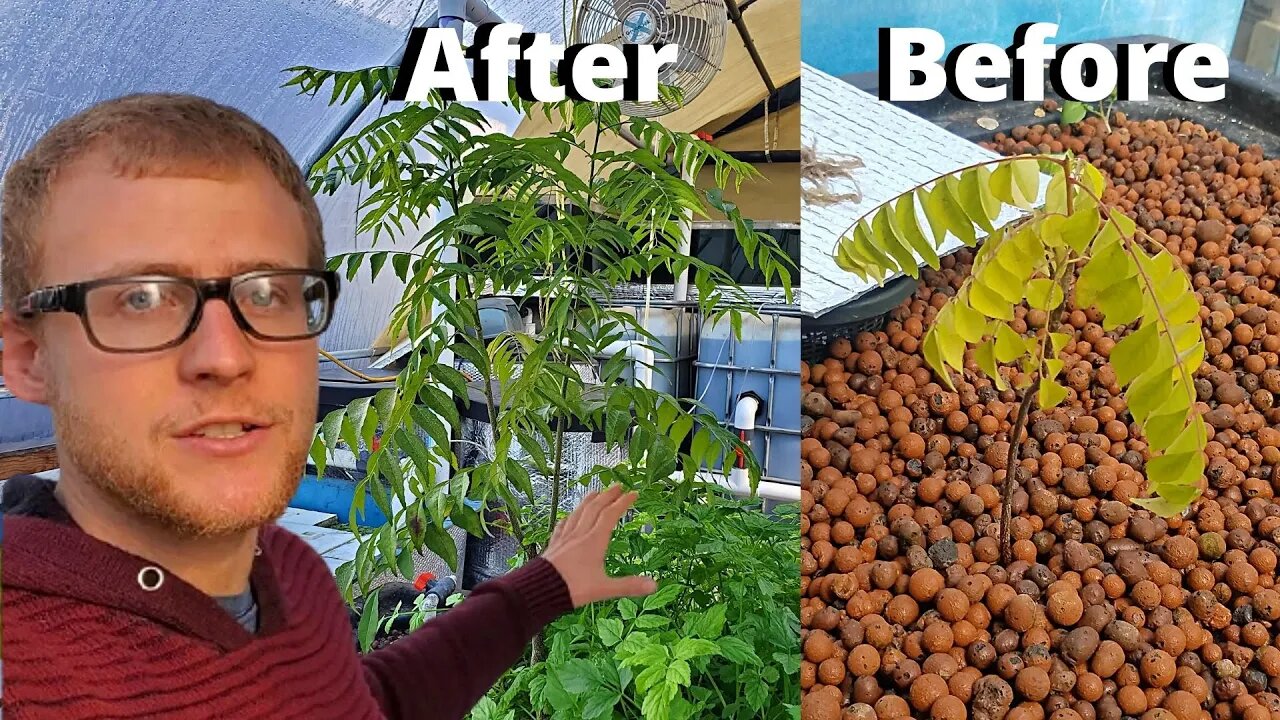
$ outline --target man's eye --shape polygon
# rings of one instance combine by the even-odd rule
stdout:
[[[154,285],[136,287],[126,292],[123,299],[126,307],[131,310],[140,311],[152,309],[160,305],[164,295],[162,289]]]

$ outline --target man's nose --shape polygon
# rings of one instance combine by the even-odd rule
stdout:
[[[206,302],[199,323],[192,334],[182,346],[182,374],[190,380],[209,379],[230,380],[247,373],[254,367],[255,359],[250,339],[237,323],[230,307],[225,301],[214,299]]]

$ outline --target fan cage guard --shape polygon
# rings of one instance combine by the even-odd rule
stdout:
[[[677,62],[664,68],[659,74],[658,83],[679,88],[685,105],[706,88],[720,69],[725,47],[726,27],[729,21],[723,0],[587,0],[578,11],[574,34],[576,42],[620,45],[626,43],[636,44],[675,43],[681,48]],[[618,104],[623,115],[635,117],[657,117],[679,109],[681,105],[662,98],[649,102],[622,101]]]

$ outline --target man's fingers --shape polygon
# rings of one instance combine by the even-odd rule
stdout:
[[[609,536],[616,527],[629,508],[633,505],[638,496],[636,492],[619,493],[609,504],[602,509],[591,528],[591,535],[600,536],[606,543]]]
[[[561,535],[568,536],[578,527],[584,515],[592,514],[591,508],[599,501],[600,491],[593,491],[585,495],[578,505],[559,525],[562,526],[564,531]]]
[[[657,590],[657,584],[655,580],[646,576],[629,576],[625,577],[611,578],[605,588],[610,595],[606,599],[625,597],[639,597],[651,594]]]

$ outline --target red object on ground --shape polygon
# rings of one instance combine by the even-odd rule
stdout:
[[[3,705],[5,716],[14,720],[81,720],[115,718],[277,720],[330,718],[348,720],[461,720],[505,670],[518,661],[535,632],[573,607],[568,589],[555,567],[541,558],[477,588],[465,602],[389,646],[361,657],[355,650],[347,609],[325,561],[301,538],[273,523],[262,527],[250,580],[259,608],[259,632],[250,633],[212,598],[168,572],[156,588],[147,590],[161,574],[145,560],[94,539],[76,526],[54,498],[51,482],[20,475],[6,482],[3,580],[4,664]]]
[[[421,591],[425,590],[429,583],[435,579],[435,574],[428,572],[424,572],[418,576],[414,584],[415,589],[421,592]]]

